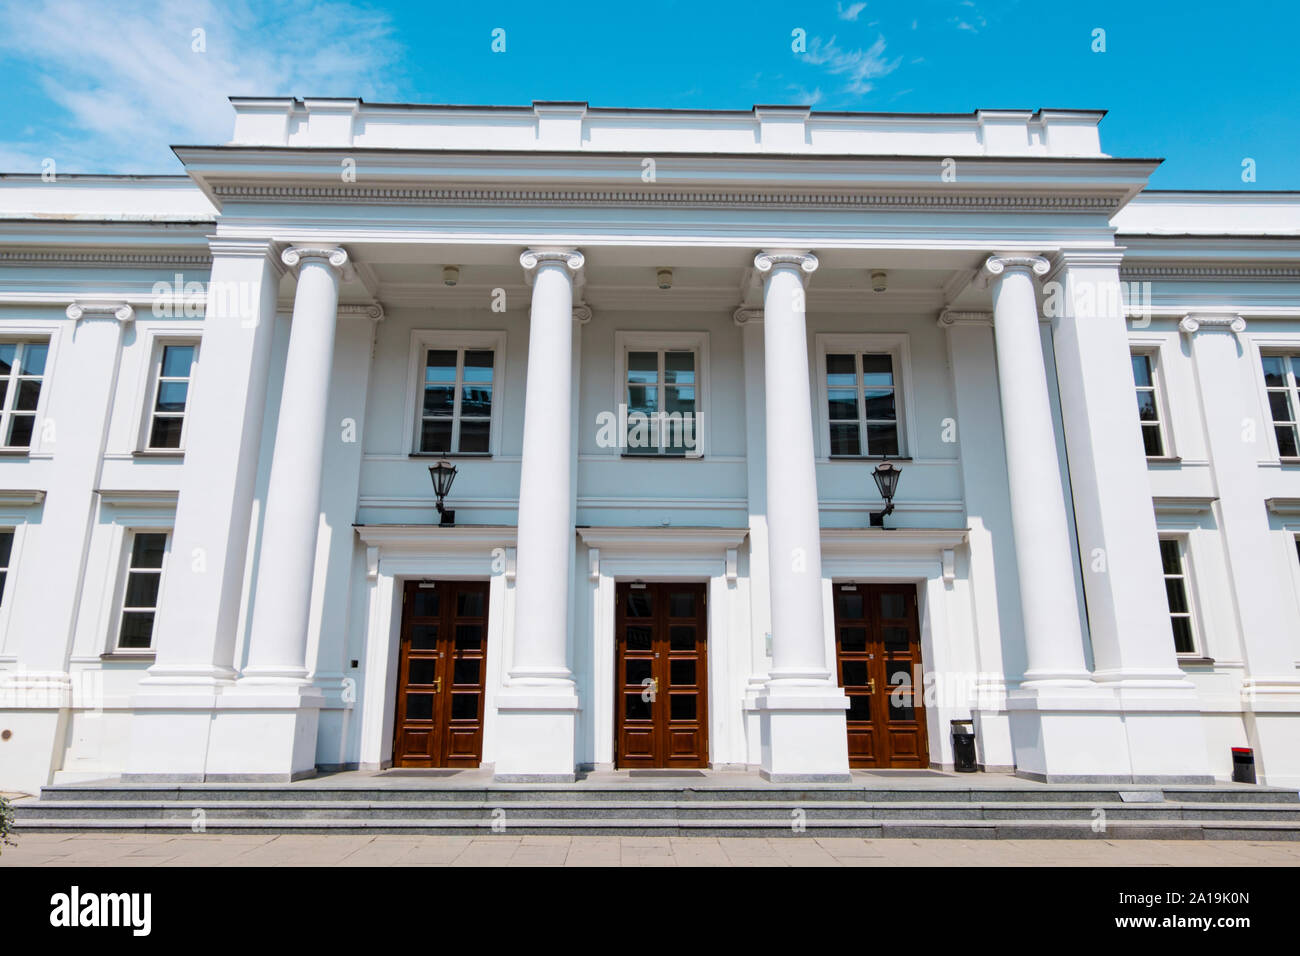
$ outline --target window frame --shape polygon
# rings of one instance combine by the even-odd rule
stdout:
[[[911,412],[916,407],[910,357],[910,337],[905,333],[818,333],[814,340],[812,376],[814,380],[817,408],[817,454],[819,462],[853,462],[891,460],[898,461],[911,460],[919,446]],[[893,455],[832,456],[831,449],[829,407],[829,391],[826,364],[826,355],[847,352],[857,354],[890,354],[893,365],[895,381],[894,392],[898,442],[898,452]],[[859,358],[855,366],[861,368]]]
[[[1277,462],[1300,462],[1300,455],[1283,455],[1277,440],[1276,425],[1269,400],[1269,393],[1276,390],[1268,385],[1263,366],[1263,360],[1267,357],[1281,357],[1286,359],[1287,384],[1285,390],[1291,404],[1292,419],[1289,423],[1296,433],[1298,451],[1300,451],[1300,377],[1295,374],[1294,364],[1300,361],[1300,340],[1254,342],[1255,374],[1262,406],[1262,418],[1267,424],[1270,437],[1268,447]]]
[[[1158,540],[1173,542],[1178,550],[1181,574],[1176,576],[1164,573],[1163,555],[1161,559],[1162,582],[1178,576],[1182,581],[1185,601],[1188,610],[1184,613],[1188,620],[1192,641],[1192,650],[1180,652],[1174,644],[1176,657],[1180,659],[1201,659],[1204,655],[1204,645],[1195,598],[1196,584],[1192,570],[1192,565],[1189,535],[1184,532],[1158,531]],[[1176,613],[1183,617],[1183,612],[1175,612],[1167,606],[1167,615],[1171,621],[1170,639],[1172,644],[1173,640],[1172,619]]]
[[[658,451],[654,453],[631,451],[622,444],[611,450],[617,456],[628,459],[659,461],[699,460],[709,456],[708,402],[711,395],[709,377],[709,333],[705,331],[666,330],[662,331],[620,330],[615,332],[614,350],[615,362],[613,410],[617,417],[617,410],[627,402],[628,353],[641,351],[661,353],[679,351],[692,351],[695,356],[695,449],[680,454]],[[661,357],[659,368],[663,369],[663,361]]]
[[[1174,451],[1170,412],[1170,408],[1166,399],[1167,393],[1163,373],[1163,364],[1160,346],[1138,342],[1130,342],[1130,357],[1146,357],[1150,370],[1151,386],[1140,386],[1134,379],[1135,400],[1137,391],[1151,390],[1158,417],[1155,423],[1163,451],[1158,455],[1145,454],[1145,442],[1143,442],[1144,457],[1150,461],[1166,461],[1177,457]],[[1140,430],[1147,428],[1140,416],[1140,405],[1135,409]]]
[[[410,458],[493,458],[501,455],[501,435],[506,389],[506,332],[502,330],[442,330],[419,329],[411,331],[407,395],[404,414],[405,449]],[[420,447],[423,413],[425,355],[430,350],[456,350],[458,354],[458,377],[463,366],[463,352],[467,350],[492,350],[494,355],[493,368],[493,390],[488,452],[424,452]],[[453,423],[459,423],[458,417],[453,412]]]
[[[152,330],[150,334],[149,363],[143,388],[142,413],[134,453],[139,456],[162,457],[183,457],[186,449],[194,392],[199,374],[202,350],[202,339],[191,330]],[[155,448],[150,445],[158,389],[161,380],[162,362],[166,347],[193,346],[194,354],[189,376],[185,410],[182,414],[183,422],[179,448]]]
[[[173,526],[149,524],[123,526],[120,542],[117,579],[111,608],[112,618],[107,653],[111,657],[152,657],[156,655],[156,629],[170,563],[171,549],[173,542]],[[129,609],[125,605],[129,577],[132,570],[131,559],[135,537],[140,534],[162,534],[165,539],[162,563],[159,573],[158,603],[154,606],[154,626],[150,634],[150,645],[146,648],[122,647],[121,642],[124,613]]]
[[[39,378],[40,386],[36,408],[30,411],[33,418],[31,439],[26,446],[11,446],[0,442],[0,455],[11,456],[26,456],[39,451],[40,439],[51,382],[51,373],[55,356],[55,340],[52,333],[35,332],[25,329],[17,329],[0,334],[0,344],[20,346],[16,356],[19,371],[4,378],[9,385],[0,406],[0,438],[7,438],[11,422],[16,410],[12,406],[16,399],[18,389],[12,386],[22,378],[24,363],[21,356],[25,357],[26,347],[33,345],[43,345],[47,348],[44,368]]]

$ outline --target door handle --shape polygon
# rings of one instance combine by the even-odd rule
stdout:
[[[875,680],[872,678],[868,680],[867,691],[869,695],[874,695],[876,692]]]
[[[433,686],[433,692],[437,693],[441,691],[441,677],[434,679]]]

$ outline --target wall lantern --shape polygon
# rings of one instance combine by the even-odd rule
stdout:
[[[457,284],[459,277],[459,266],[445,266],[443,270],[443,281],[446,286],[452,287]]]
[[[661,268],[657,270],[657,279],[658,289],[665,290],[671,289],[673,280],[673,271],[669,268]]]
[[[893,500],[901,474],[901,469],[889,461],[884,461],[875,468],[873,476],[881,496],[885,501],[886,505],[885,510],[870,513],[870,526],[875,527],[884,527],[884,518],[893,512],[894,508]]]
[[[437,498],[436,509],[441,517],[440,526],[455,526],[455,511],[444,509],[444,499],[451,489],[458,469],[445,459],[439,461],[436,465],[430,466],[429,470]]]

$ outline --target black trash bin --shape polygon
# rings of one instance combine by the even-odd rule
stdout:
[[[1233,781],[1251,784],[1257,783],[1256,778],[1253,752],[1250,748],[1234,747],[1232,751],[1233,767]]]
[[[978,772],[973,720],[951,720],[951,727],[954,757],[954,769],[958,772]]]

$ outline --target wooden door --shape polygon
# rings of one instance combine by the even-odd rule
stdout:
[[[410,581],[404,588],[393,760],[394,767],[477,767],[481,764],[486,668],[488,581]]]
[[[620,768],[696,768],[708,766],[706,585],[620,582],[616,586],[616,687],[615,716],[616,765]]]
[[[929,763],[924,707],[923,680],[915,586],[906,585],[835,584],[834,591],[837,663],[841,685],[850,700],[847,722],[850,767],[857,768],[926,768]]]

